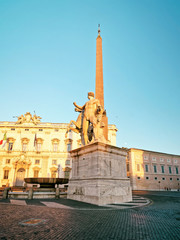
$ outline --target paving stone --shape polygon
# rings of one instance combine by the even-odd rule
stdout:
[[[125,209],[106,208],[78,202],[74,201],[68,201],[68,199],[58,200],[53,201],[53,202],[65,205],[73,208],[74,209],[52,208],[36,204],[34,205],[19,205],[11,204],[5,201],[0,202],[0,239],[12,239],[17,240],[21,239],[30,240],[48,239],[79,240],[97,240],[113,240],[111,239],[120,240],[180,240],[180,192],[161,193],[155,192],[138,192],[137,194],[141,197],[148,197],[152,202],[148,206]],[[30,219],[40,219],[44,220],[37,225],[24,225],[19,224]],[[52,202],[52,200],[43,201],[43,203]],[[41,201],[33,201],[35,204]]]
[[[42,202],[41,200],[42,203],[48,207],[55,208],[60,208],[69,209],[73,209],[71,207],[63,205],[64,204],[61,204],[53,202]]]
[[[23,205],[23,206],[27,205],[25,200],[18,200],[10,199],[10,203],[17,205]]]

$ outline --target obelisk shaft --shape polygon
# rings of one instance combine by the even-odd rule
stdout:
[[[104,107],[104,96],[103,79],[103,68],[102,51],[102,39],[100,35],[100,30],[97,32],[99,32],[98,36],[96,40],[96,81],[95,96],[98,100],[99,99],[101,105]]]
[[[103,77],[103,66],[102,49],[102,39],[100,35],[100,27],[98,30],[98,36],[96,40],[96,81],[95,94],[95,98],[99,100],[101,105],[104,109],[104,94]],[[104,124],[104,129],[103,131],[105,139],[108,140],[108,119],[106,115],[107,114],[104,114],[102,120]]]

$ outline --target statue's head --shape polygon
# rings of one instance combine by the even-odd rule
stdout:
[[[91,97],[95,98],[94,97],[94,93],[92,92],[88,92],[88,98]]]

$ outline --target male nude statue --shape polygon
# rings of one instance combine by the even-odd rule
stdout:
[[[99,131],[98,132],[99,124],[101,120],[98,115],[103,109],[103,108],[100,104],[99,100],[94,98],[94,93],[89,91],[88,96],[89,101],[85,103],[82,107],[77,105],[75,102],[73,103],[76,108],[75,110],[78,111],[84,111],[83,126],[83,131],[85,146],[88,142],[88,136],[87,131],[88,133],[88,128],[90,124],[91,123],[93,127],[94,137],[96,139],[98,139]]]

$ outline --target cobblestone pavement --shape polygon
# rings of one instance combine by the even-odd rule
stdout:
[[[53,202],[54,206],[49,207],[48,204],[52,202],[52,201],[40,200],[26,200],[25,204],[17,205],[13,203],[7,205],[7,201],[0,200],[0,239],[34,239],[68,239],[77,240],[100,239],[104,240],[117,239],[137,240],[139,239],[156,240],[165,239],[180,240],[180,192],[151,192],[139,191],[134,193],[140,197],[137,199],[142,199],[141,197],[149,198],[151,200],[151,204],[141,207],[121,209],[110,207],[100,207],[88,204],[65,199],[55,200]],[[56,208],[57,204],[64,205],[60,208]]]

